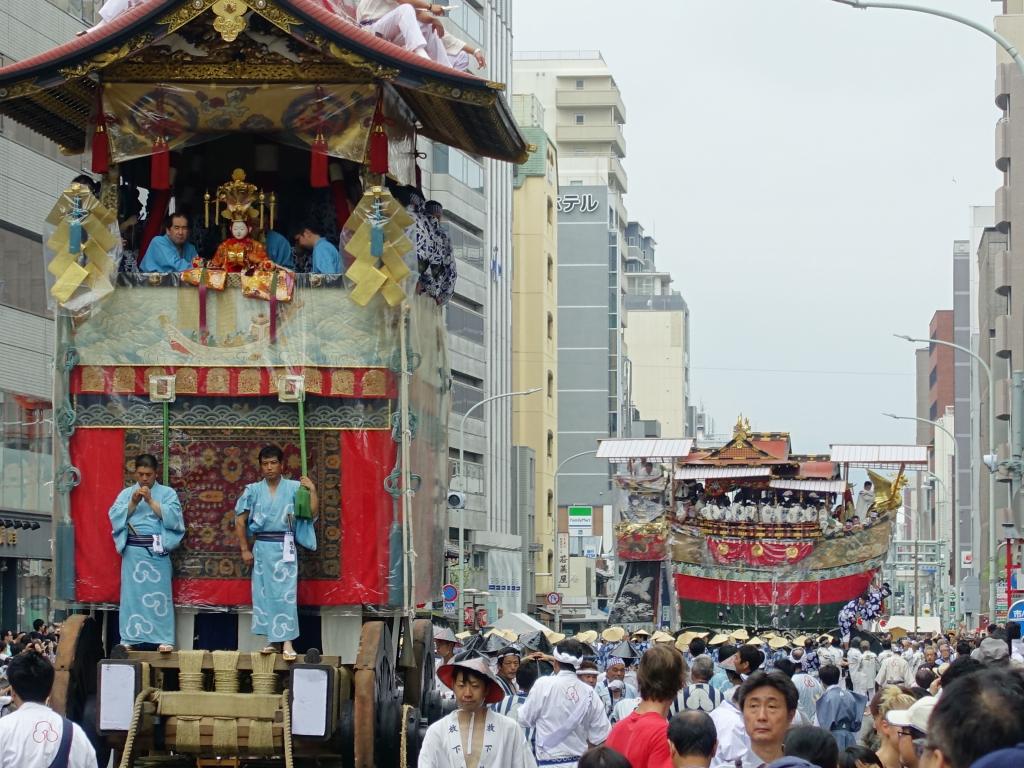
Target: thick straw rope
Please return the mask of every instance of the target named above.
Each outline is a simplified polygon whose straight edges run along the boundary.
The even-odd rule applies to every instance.
[[[276,675],[274,669],[276,654],[264,654],[254,651],[251,655],[252,667],[252,685],[254,693],[265,694],[276,694]]]
[[[202,667],[205,651],[178,651],[180,690],[190,692],[203,692],[204,673]]]
[[[143,704],[150,696],[158,693],[154,688],[144,688],[137,697],[136,697],[124,748],[122,754],[119,768],[129,768],[131,761],[135,738],[141,717]]]
[[[237,693],[239,686],[238,672],[237,668],[239,655],[239,651],[229,651],[217,650],[212,652],[214,672],[215,691],[219,693]]]

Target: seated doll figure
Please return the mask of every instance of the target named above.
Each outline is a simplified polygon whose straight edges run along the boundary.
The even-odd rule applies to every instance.
[[[218,247],[210,266],[215,269],[222,269],[228,272],[243,272],[256,267],[269,259],[267,252],[263,244],[251,236],[251,227],[244,217],[232,219],[230,226],[231,237],[223,241]]]

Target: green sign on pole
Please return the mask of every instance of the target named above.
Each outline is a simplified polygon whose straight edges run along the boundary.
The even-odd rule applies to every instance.
[[[589,506],[568,506],[568,527],[570,532],[581,532],[585,531],[589,534],[592,530],[593,524],[593,507]]]

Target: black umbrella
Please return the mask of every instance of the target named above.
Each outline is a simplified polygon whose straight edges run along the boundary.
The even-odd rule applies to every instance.
[[[543,631],[538,630],[520,635],[519,640],[524,649],[531,651],[539,652],[550,655],[552,651],[552,646]]]

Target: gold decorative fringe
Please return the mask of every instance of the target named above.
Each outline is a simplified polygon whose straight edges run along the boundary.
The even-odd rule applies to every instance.
[[[231,651],[217,650],[212,652],[214,673],[215,690],[220,693],[237,693],[239,684],[237,667],[239,655],[239,651]]]
[[[202,668],[205,651],[178,651],[180,691],[197,692],[203,691],[204,674]]]
[[[273,672],[277,654],[264,654],[257,652],[251,652],[252,668],[252,685],[254,693],[265,694],[274,694],[276,690],[276,674]]]

